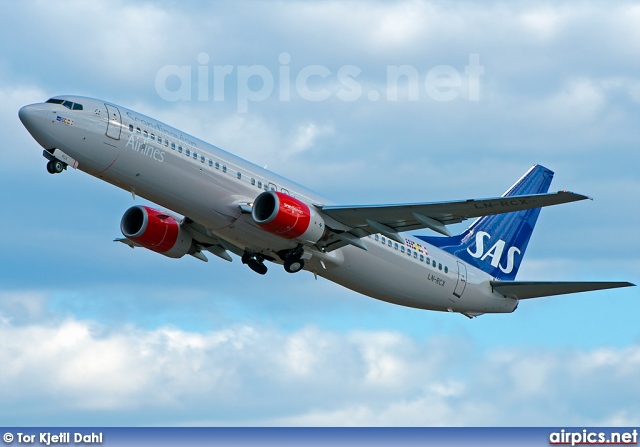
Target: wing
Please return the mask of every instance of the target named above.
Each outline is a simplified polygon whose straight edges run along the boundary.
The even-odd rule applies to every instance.
[[[634,284],[627,282],[575,282],[523,281],[491,281],[490,283],[493,289],[499,293],[505,296],[518,299],[525,299],[542,297],[608,289],[624,287],[635,286]]]
[[[536,194],[445,202],[389,205],[378,205],[316,206],[339,225],[332,226],[330,221],[326,223],[335,233],[324,244],[325,250],[329,251],[349,243],[364,248],[358,239],[371,234],[380,233],[400,243],[404,243],[404,239],[397,234],[400,232],[428,228],[445,235],[451,236],[445,225],[458,223],[471,218],[504,213],[513,212],[588,199],[587,196],[565,191],[553,193]]]

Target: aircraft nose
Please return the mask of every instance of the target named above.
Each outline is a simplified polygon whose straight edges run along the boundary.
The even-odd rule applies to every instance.
[[[24,106],[18,111],[19,118],[24,125],[26,123],[25,122],[29,120],[29,116],[31,115],[32,106],[27,105],[29,106]]]
[[[18,111],[19,119],[27,130],[38,143],[44,147],[47,148],[55,147],[55,142],[52,136],[49,132],[47,124],[51,122],[46,115],[47,110],[43,110],[42,104],[32,104],[23,107]]]
[[[36,125],[37,116],[36,107],[35,105],[28,105],[21,108],[18,113],[20,120],[27,129],[31,132],[33,131]]]

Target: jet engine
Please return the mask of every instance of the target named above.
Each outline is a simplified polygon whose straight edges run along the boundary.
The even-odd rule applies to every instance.
[[[133,206],[126,211],[121,221],[121,231],[126,238],[143,247],[172,258],[180,258],[187,254],[195,253],[196,249],[190,232],[181,227],[172,215],[145,206]]]
[[[268,191],[260,194],[254,201],[252,212],[252,217],[259,227],[266,231],[286,239],[293,239],[312,244],[317,242],[324,236],[326,228],[323,218],[311,207],[299,200],[282,192]]]

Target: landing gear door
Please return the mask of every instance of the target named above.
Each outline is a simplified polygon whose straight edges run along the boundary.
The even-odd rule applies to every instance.
[[[467,273],[466,266],[462,263],[458,261],[458,280],[453,294],[459,298],[461,297],[466,287],[467,281]]]
[[[113,105],[105,104],[107,111],[108,118],[106,136],[115,140],[120,140],[121,130],[121,125],[122,123],[120,111],[117,107]]]

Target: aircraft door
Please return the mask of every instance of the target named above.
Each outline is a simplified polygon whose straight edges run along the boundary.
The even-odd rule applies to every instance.
[[[116,140],[120,140],[121,131],[121,127],[122,123],[120,111],[117,107],[113,105],[105,104],[107,111],[108,118],[106,136]]]
[[[466,287],[467,281],[467,272],[466,267],[463,263],[458,261],[458,280],[453,294],[459,298],[461,297]]]

